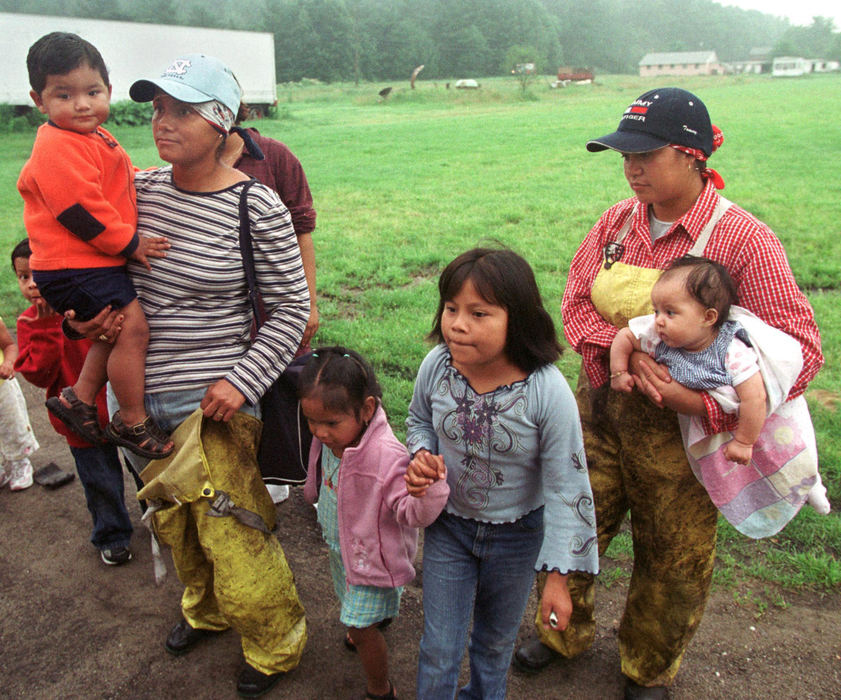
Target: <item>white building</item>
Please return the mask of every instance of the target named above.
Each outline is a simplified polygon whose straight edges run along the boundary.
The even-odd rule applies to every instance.
[[[682,76],[705,75],[719,75],[725,72],[724,67],[720,64],[715,51],[697,51],[691,52],[651,53],[645,55],[639,63],[639,74],[643,77],[648,77],[664,75],[678,75]]]

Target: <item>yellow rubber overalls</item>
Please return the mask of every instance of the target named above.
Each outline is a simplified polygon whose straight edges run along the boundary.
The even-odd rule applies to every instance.
[[[244,658],[249,665],[266,674],[289,671],[298,665],[307,638],[305,616],[281,545],[271,533],[275,523],[275,508],[258,472],[256,450],[262,422],[239,411],[228,424],[204,419],[199,408],[171,435],[177,449],[167,459],[152,461],[140,475],[146,485],[137,495],[159,509],[152,516],[154,530],[160,541],[170,546],[176,571],[184,587],[182,610],[185,620],[195,628],[219,631],[232,627],[241,635]]]
[[[630,509],[634,556],[634,563],[625,610],[618,635],[622,674],[643,686],[668,686],[676,674],[685,651],[701,619],[708,596],[715,555],[717,511],[687,462],[675,411],[657,408],[643,394],[608,391],[606,386],[594,391],[582,366],[576,396],[581,419],[590,480],[595,501],[599,554],[603,555]],[[590,298],[600,315],[616,328],[626,327],[630,318],[652,312],[650,293],[662,270],[639,268],[619,262],[606,263],[596,276]],[[590,648],[595,636],[593,575],[571,572],[567,580],[574,608],[568,628],[563,633],[543,629],[539,609],[535,623],[540,642],[568,658]],[[731,203],[723,198],[690,252],[701,256],[712,230]],[[617,244],[624,238],[634,217],[633,212],[617,235]],[[538,577],[541,590],[546,575]]]

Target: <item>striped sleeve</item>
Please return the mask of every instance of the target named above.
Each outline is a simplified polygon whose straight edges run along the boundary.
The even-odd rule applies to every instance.
[[[253,403],[259,399],[290,362],[299,345],[309,316],[310,300],[296,237],[289,212],[273,192],[262,186],[253,186],[248,194],[257,283],[268,318],[247,353],[226,378]]]

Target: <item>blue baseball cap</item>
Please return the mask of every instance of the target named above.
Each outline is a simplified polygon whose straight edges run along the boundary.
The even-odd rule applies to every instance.
[[[707,108],[697,96],[681,88],[667,87],[648,91],[635,100],[625,111],[615,132],[587,142],[587,150],[593,152],[609,149],[625,153],[639,153],[652,151],[673,144],[700,150],[709,157],[713,150],[713,131]]]
[[[216,58],[202,54],[188,54],[175,59],[163,72],[159,78],[138,80],[131,85],[129,92],[131,99],[137,102],[150,102],[154,97],[158,88],[175,99],[188,103],[198,103],[217,100],[227,107],[235,116],[238,112],[241,100],[241,89],[234,75],[228,67]]]

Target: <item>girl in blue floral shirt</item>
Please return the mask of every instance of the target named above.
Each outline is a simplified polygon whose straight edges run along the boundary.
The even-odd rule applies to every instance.
[[[419,698],[453,698],[471,621],[469,684],[459,692],[458,698],[505,698],[508,665],[536,571],[548,572],[540,604],[543,625],[564,629],[572,608],[565,575],[572,570],[597,573],[598,564],[593,506],[576,403],[564,378],[554,364],[561,351],[551,317],[544,308],[531,268],[523,258],[509,250],[474,248],[449,263],[439,279],[440,299],[431,337],[439,343],[424,359],[418,374],[409,411],[407,441],[412,460],[406,478],[411,495],[423,497],[428,486],[445,477],[451,491],[444,510],[424,534],[423,581],[424,630],[420,646],[417,692]]]

